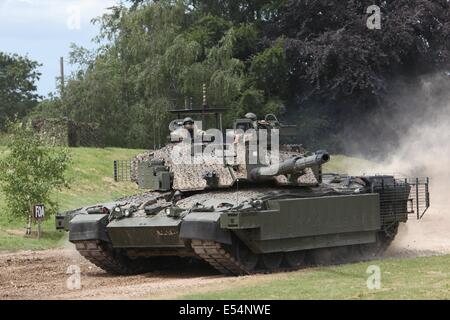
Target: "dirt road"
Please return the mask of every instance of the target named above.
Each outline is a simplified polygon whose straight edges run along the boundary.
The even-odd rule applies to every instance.
[[[231,286],[240,286],[282,277],[285,275],[261,275],[237,278],[220,276],[207,267],[188,268],[184,270],[148,274],[128,277],[110,276],[85,260],[73,249],[57,249],[36,252],[24,251],[13,253],[0,253],[0,299],[143,299],[169,299],[188,293],[200,292],[211,289],[216,290]],[[70,266],[79,266],[81,273],[81,290],[76,290],[67,271]]]

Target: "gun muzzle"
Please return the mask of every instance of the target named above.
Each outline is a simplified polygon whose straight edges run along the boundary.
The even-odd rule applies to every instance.
[[[306,157],[295,157],[284,161],[280,163],[265,167],[260,167],[253,169],[250,173],[250,179],[253,181],[258,181],[268,179],[278,175],[297,174],[295,173],[301,174],[306,168],[310,168],[315,166],[319,166],[329,161],[331,158],[328,152],[321,150],[310,156]]]

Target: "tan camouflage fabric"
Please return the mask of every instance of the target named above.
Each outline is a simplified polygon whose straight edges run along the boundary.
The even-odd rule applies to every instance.
[[[164,160],[165,164],[173,174],[173,189],[183,191],[195,191],[207,189],[207,183],[204,177],[205,174],[215,172],[219,178],[219,188],[227,188],[233,186],[236,179],[247,179],[247,172],[245,164],[245,145],[242,143],[236,143],[234,157],[227,157],[228,167],[224,163],[224,159],[221,153],[207,152],[198,152],[194,158],[192,158],[192,145],[187,143],[173,143],[154,151],[139,155],[133,159],[131,164],[132,180],[136,182],[137,172],[137,164],[142,161],[146,161],[152,158]],[[311,186],[319,184],[312,170],[307,168],[304,175],[298,177],[298,184],[304,186]],[[279,153],[280,162],[284,161],[290,158],[305,155],[301,152],[281,149]],[[286,185],[290,183],[285,176],[277,176],[275,179],[279,185]],[[266,160],[269,164],[270,154],[266,154]]]
[[[223,158],[219,158],[213,154],[204,152],[199,153],[192,159],[191,154],[192,148],[190,144],[182,143],[177,144],[171,144],[153,153],[153,158],[163,159],[174,175],[173,188],[176,190],[186,191],[191,190],[202,190],[208,188],[204,176],[207,172],[215,172],[219,178],[219,188],[225,188],[233,185],[234,179],[229,168],[224,165]]]

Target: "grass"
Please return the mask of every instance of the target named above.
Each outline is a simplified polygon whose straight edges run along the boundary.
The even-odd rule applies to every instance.
[[[136,150],[112,148],[99,149],[91,148],[77,148],[72,149],[74,165],[69,172],[68,176],[74,181],[71,188],[63,191],[54,195],[60,204],[62,210],[67,210],[87,205],[98,202],[112,200],[122,196],[132,194],[138,191],[136,184],[129,182],[114,182],[113,175],[113,160],[130,159],[136,155],[143,152],[143,150]]]
[[[7,134],[1,133],[0,134],[0,147],[3,146],[7,145],[9,137]]]
[[[308,300],[313,299],[327,300],[332,299],[444,299],[450,299],[450,255],[443,256],[397,259],[390,259],[353,264],[315,268],[291,273],[283,278],[257,284],[243,286],[216,291],[204,292],[200,294],[180,296],[179,299],[207,300],[234,299],[238,300],[261,299],[281,299],[285,300],[298,299]],[[381,271],[381,288],[373,290],[367,289],[367,279],[371,275],[365,272],[370,265],[379,266]]]
[[[35,232],[29,237],[24,237],[25,228],[21,229],[8,229],[5,225],[0,226],[0,251],[32,250],[41,250],[60,247],[64,245],[66,237],[65,233],[54,230],[54,224],[50,225],[46,225],[41,235],[41,239],[39,241]]]
[[[344,174],[346,173],[354,175],[359,175],[363,174],[375,166],[375,163],[368,160],[340,155],[332,155],[330,162],[326,163],[323,167],[323,171],[326,173],[335,173]]]
[[[60,211],[65,211],[91,204],[113,200],[125,195],[129,195],[138,192],[137,186],[133,183],[122,182],[118,183],[114,182],[113,177],[113,161],[120,159],[129,159],[138,154],[144,152],[141,150],[134,150],[114,148],[106,148],[102,149],[90,148],[72,148],[73,165],[68,174],[72,181],[71,188],[54,193],[52,197],[57,200],[60,206]],[[60,246],[64,241],[65,233],[56,231],[53,217],[49,217],[43,224],[43,237],[39,241],[34,238],[26,238],[22,235],[25,231],[26,221],[23,219],[11,218],[7,213],[7,208],[3,196],[0,191],[0,250],[14,250],[29,249],[33,250],[49,248]],[[7,152],[5,147],[0,146],[0,157]]]

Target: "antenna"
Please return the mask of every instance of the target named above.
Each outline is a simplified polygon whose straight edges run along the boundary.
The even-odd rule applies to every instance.
[[[206,109],[208,108],[207,99],[207,87],[205,82],[203,85],[203,108]]]
[[[60,93],[61,97],[63,96],[64,92],[65,81],[64,72],[64,59],[62,56],[60,59],[60,68],[61,82]]]
[[[236,181],[237,190],[236,195],[236,206],[240,205],[239,204],[239,180],[241,179],[237,178]]]

